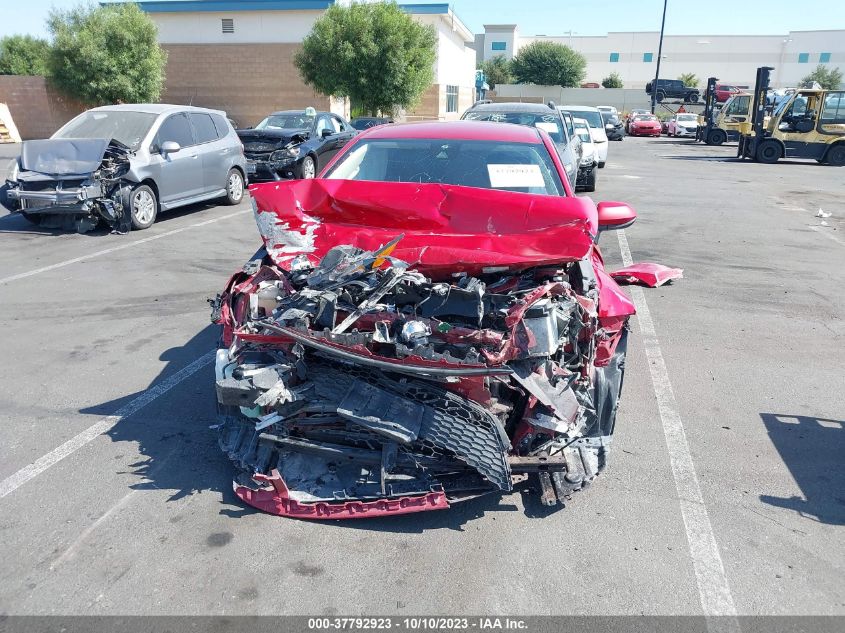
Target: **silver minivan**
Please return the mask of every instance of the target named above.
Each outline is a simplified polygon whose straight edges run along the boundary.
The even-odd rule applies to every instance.
[[[79,115],[60,128],[50,139],[25,141],[0,194],[0,203],[37,224],[45,226],[62,226],[72,221],[80,231],[89,230],[102,220],[118,231],[149,228],[159,212],[190,204],[220,198],[226,204],[238,204],[244,197],[246,168],[242,144],[223,111],[187,106],[159,104],[122,104],[95,108]]]

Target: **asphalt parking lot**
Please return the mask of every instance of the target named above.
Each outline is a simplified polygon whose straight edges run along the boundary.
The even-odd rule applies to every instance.
[[[249,208],[201,206],[163,215],[150,230],[119,236],[102,231],[81,235],[37,229],[18,216],[0,216],[0,342],[0,614],[845,614],[843,527],[845,523],[845,378],[841,356],[845,345],[845,170],[790,160],[773,165],[734,162],[735,145],[715,148],[663,137],[613,142],[593,199],[629,201],[640,219],[622,234],[606,233],[601,242],[609,268],[620,267],[625,256],[684,268],[685,279],[658,289],[632,289],[641,315],[634,320],[621,411],[608,469],[590,489],[576,495],[566,508],[548,514],[532,496],[487,497],[440,513],[319,524],[264,515],[241,504],[231,490],[232,468],[215,443],[212,350],[216,337],[206,302],[260,244]],[[814,217],[819,207],[833,215],[823,221]]]

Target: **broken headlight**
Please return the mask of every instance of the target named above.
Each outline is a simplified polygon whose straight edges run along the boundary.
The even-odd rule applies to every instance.
[[[270,156],[270,161],[280,161],[296,159],[300,153],[300,149],[297,147],[292,147],[290,148],[286,148],[279,150],[273,152]]]
[[[19,169],[19,160],[15,158],[11,163],[7,171],[6,176],[6,180],[12,182],[16,182],[18,177]]]

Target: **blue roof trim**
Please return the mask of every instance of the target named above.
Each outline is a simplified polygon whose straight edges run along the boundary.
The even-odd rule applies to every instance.
[[[334,4],[334,0],[145,0],[136,2],[143,11],[150,13],[189,12],[219,12],[269,10],[325,10]],[[101,4],[113,4],[110,2],[101,2]]]
[[[431,4],[412,3],[408,4],[403,3],[398,6],[406,12],[414,14],[449,14],[450,5],[446,3]]]

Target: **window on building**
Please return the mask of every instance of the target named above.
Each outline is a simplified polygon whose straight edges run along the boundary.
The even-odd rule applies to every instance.
[[[224,18],[221,20],[222,26],[222,33],[234,33],[234,20],[231,18]]]
[[[643,62],[648,63],[652,62],[653,60],[653,53],[651,52],[645,52],[647,53],[643,53]]]
[[[507,43],[504,41],[493,41],[491,47],[493,51],[506,51],[507,49]]]
[[[828,52],[824,52],[819,54],[819,63],[830,63],[831,53]]]
[[[619,62],[619,53],[615,52],[611,52],[609,58],[610,63],[615,63]]]
[[[798,58],[798,63],[808,63],[809,61],[809,53],[799,53]]]
[[[446,85],[446,113],[454,113],[458,111],[458,95],[459,89],[457,85]]]

